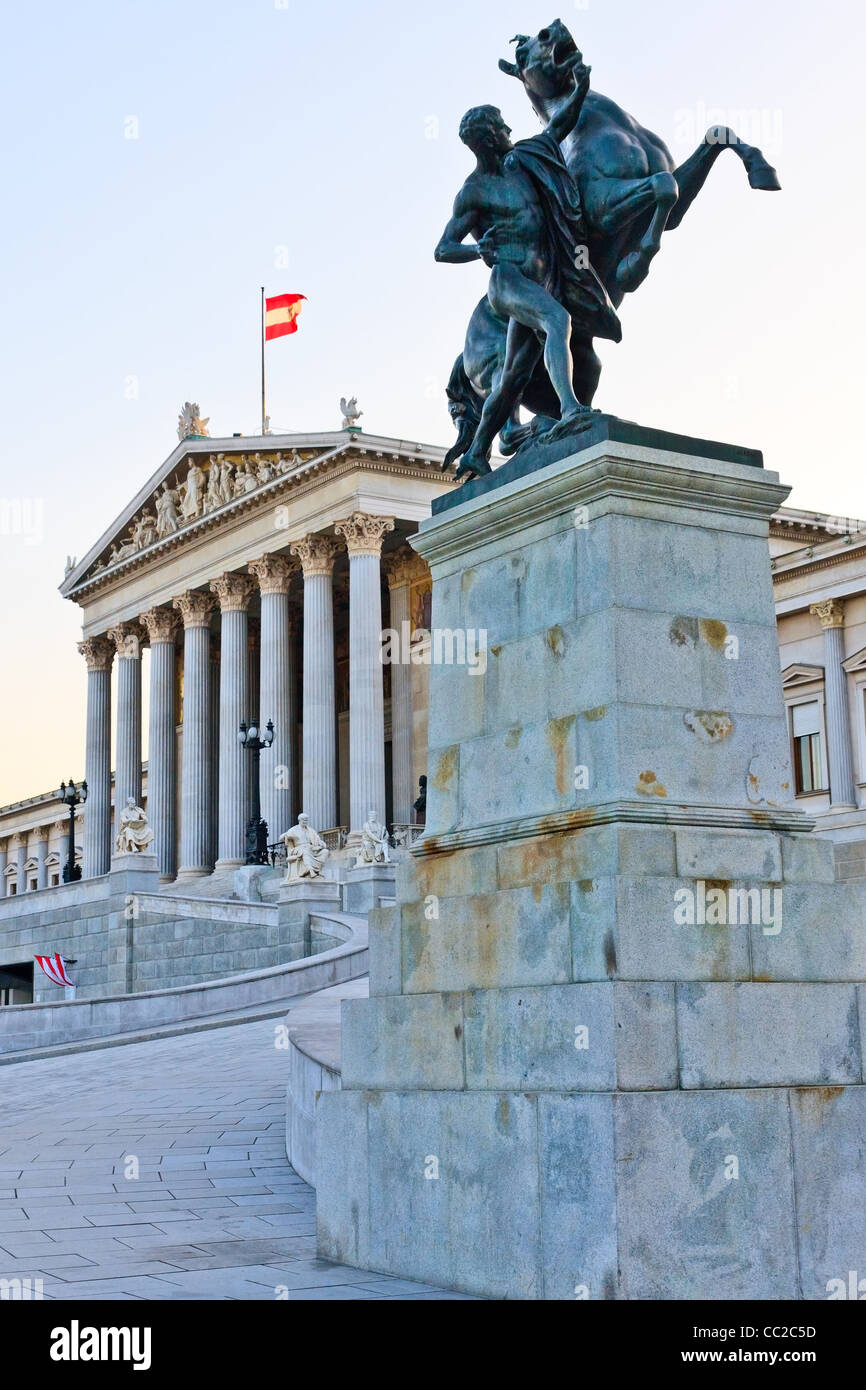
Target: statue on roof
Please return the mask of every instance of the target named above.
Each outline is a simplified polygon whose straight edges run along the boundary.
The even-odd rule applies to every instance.
[[[209,437],[207,426],[209,422],[209,417],[204,419],[200,416],[200,404],[186,401],[178,418],[177,433],[180,441],[190,438],[201,437]]]
[[[364,413],[358,409],[357,397],[353,396],[348,401],[342,397],[340,401],[340,407],[343,417],[341,426],[343,430],[358,428],[357,422]]]

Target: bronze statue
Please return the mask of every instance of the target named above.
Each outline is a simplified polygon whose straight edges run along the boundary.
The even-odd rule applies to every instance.
[[[510,145],[510,131],[496,107],[475,107],[464,116],[459,135],[476,156],[477,164],[458,195],[451,219],[435,251],[437,260],[457,263],[479,258],[492,268],[487,298],[494,313],[509,323],[503,366],[485,403],[475,438],[464,456],[457,476],[487,472],[493,439],[514,412],[541,356],[557,395],[559,421],[548,429],[549,437],[570,430],[592,412],[574,393],[570,342],[573,326],[592,336],[621,339],[619,320],[603,285],[589,263],[586,232],[577,191],[558,146],[576,126],[589,86],[589,69],[572,58],[572,87],[541,135]],[[462,245],[471,233],[476,243]]]
[[[712,127],[694,154],[678,168],[664,143],[609,98],[588,89],[579,100],[576,121],[570,115],[579,83],[589,72],[568,29],[558,20],[533,37],[517,35],[514,62],[500,61],[500,69],[521,80],[533,106],[549,130],[565,115],[565,133],[560,136],[562,157],[571,176],[585,240],[585,262],[604,288],[612,308],[642,283],[659,248],[663,232],[678,226],[722,150],[731,149],[745,165],[751,188],[777,190],[780,181],[758,148],[743,143],[728,127]],[[458,429],[458,438],[443,466],[468,455],[467,475],[483,471],[478,459],[490,452],[484,435],[476,446],[485,403],[501,384],[508,352],[510,316],[487,295],[477,306],[468,325],[464,349],[453,368],[447,390],[450,411]],[[539,416],[534,426],[536,437],[562,415],[562,390],[552,380],[540,352],[531,373],[500,427],[500,446],[504,454],[514,453],[532,434],[534,427],[520,422],[519,405]],[[602,366],[593,348],[593,336],[606,336],[583,315],[573,315],[570,342],[573,394],[584,407],[592,406]],[[482,253],[464,245],[462,257],[442,254],[442,241],[436,258],[465,261]],[[554,246],[554,257],[561,273],[562,257]],[[502,416],[501,393],[494,418]]]

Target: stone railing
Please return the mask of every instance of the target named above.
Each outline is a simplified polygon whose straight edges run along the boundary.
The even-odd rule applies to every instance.
[[[412,824],[396,823],[392,826],[390,839],[392,846],[396,848],[409,848],[420,838],[426,827],[422,824]]]

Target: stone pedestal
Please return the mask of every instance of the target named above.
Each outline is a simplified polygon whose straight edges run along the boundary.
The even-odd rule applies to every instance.
[[[310,917],[324,910],[339,911],[341,904],[341,892],[339,883],[325,878],[315,878],[280,884],[278,900],[278,923],[281,941],[288,944],[286,959],[290,960],[302,958],[311,954]]]
[[[109,922],[107,988],[109,994],[132,993],[133,979],[134,931],[141,909],[140,894],[159,892],[160,870],[158,855],[145,853],[113,854],[110,862],[108,910]]]
[[[396,866],[392,864],[369,864],[356,868],[352,867],[346,870],[343,885],[343,900],[347,913],[366,914],[379,906],[380,897],[394,898],[395,893],[395,876]]]
[[[866,1186],[866,1093],[861,1030],[866,1031],[866,890],[834,883],[832,845],[814,838],[794,804],[767,549],[768,520],[788,492],[752,452],[645,430],[608,418],[580,439],[537,453],[535,470],[519,479],[515,463],[440,502],[413,542],[433,570],[433,625],[486,649],[486,666],[432,665],[427,831],[397,874],[397,906],[370,915],[371,998],[343,1004],[342,1091],[322,1095],[318,1107],[317,1192],[320,1254],[345,1262],[503,1299],[825,1299],[828,1281],[866,1263]]]

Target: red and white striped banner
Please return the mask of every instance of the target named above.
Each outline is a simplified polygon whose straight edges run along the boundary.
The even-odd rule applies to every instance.
[[[298,327],[297,319],[306,296],[299,294],[285,294],[265,299],[265,340],[269,341],[275,338],[296,332]]]
[[[48,978],[58,985],[69,987],[73,987],[73,983],[68,977],[64,960],[59,952],[52,956],[35,956],[35,960]]]

